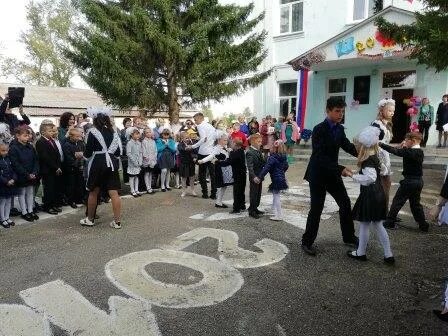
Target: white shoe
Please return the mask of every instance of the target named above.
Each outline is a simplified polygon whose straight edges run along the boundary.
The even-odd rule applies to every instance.
[[[182,189],[182,186],[180,185],[176,185],[175,188],[178,189]]]
[[[94,222],[90,221],[88,217],[85,218],[81,220],[80,219],[80,224],[83,226],[94,226]]]
[[[269,218],[271,219],[269,220],[276,221],[282,221],[282,218],[280,217],[274,216]]]
[[[186,191],[182,192],[181,196],[183,199],[186,195],[186,192],[184,192]]]
[[[121,229],[121,224],[120,222],[116,222],[115,220],[111,222],[110,225],[111,227],[117,229]]]
[[[190,193],[191,195],[196,197],[197,195],[197,194],[192,188]]]

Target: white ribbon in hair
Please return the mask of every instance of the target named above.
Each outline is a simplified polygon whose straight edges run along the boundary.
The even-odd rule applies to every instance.
[[[385,106],[386,104],[390,104],[394,106],[395,106],[395,101],[394,99],[386,98],[381,100],[378,103],[378,107],[381,108]]]

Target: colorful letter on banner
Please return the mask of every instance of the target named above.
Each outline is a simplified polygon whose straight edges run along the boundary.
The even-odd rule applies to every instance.
[[[303,70],[299,70],[297,93],[296,121],[301,130],[303,130],[305,122],[306,114],[307,103],[308,85],[308,80],[309,70],[305,69],[301,69]]]

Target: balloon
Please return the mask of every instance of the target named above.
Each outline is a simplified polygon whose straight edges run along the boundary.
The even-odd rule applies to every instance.
[[[410,99],[404,99],[403,102],[404,104],[409,105],[410,101]]]

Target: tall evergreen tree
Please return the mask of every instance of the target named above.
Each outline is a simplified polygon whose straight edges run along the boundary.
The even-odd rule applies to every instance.
[[[438,72],[448,68],[448,59],[447,55],[448,49],[448,0],[423,0],[426,9],[420,13],[416,13],[416,22],[409,25],[399,25],[388,22],[383,18],[377,19],[377,24],[380,31],[386,36],[394,39],[395,41],[412,50],[410,58],[417,60],[419,64],[423,64],[435,68]]]
[[[263,14],[250,19],[254,6],[220,5],[217,0],[78,0],[79,8],[86,18],[86,24],[79,29],[79,34],[72,39],[72,49],[66,53],[80,70],[82,78],[103,97],[106,102],[123,108],[135,106],[153,111],[167,108],[171,120],[178,118],[181,105],[203,103],[212,100],[218,101],[222,98],[240,93],[247,89],[258,85],[269,75],[269,71],[261,73],[256,71],[268,53],[262,48],[266,32],[254,32],[255,27],[263,18]]]

